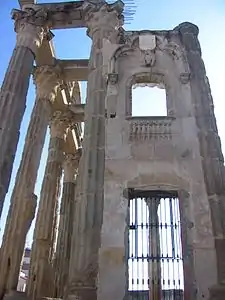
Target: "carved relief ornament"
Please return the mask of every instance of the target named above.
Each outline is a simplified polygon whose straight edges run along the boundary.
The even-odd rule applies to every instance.
[[[88,28],[87,33],[90,37],[92,37],[94,32],[99,29],[103,30],[107,30],[109,33],[108,37],[110,40],[110,36],[112,32],[112,31],[117,30],[123,25],[124,19],[122,14],[124,6],[123,2],[119,0],[112,4],[109,4],[104,1],[93,2],[89,0],[85,0],[83,6],[84,16],[86,24]]]
[[[50,133],[51,137],[65,138],[65,134],[71,123],[73,123],[74,119],[74,114],[70,111],[65,111],[67,112],[61,111],[55,111],[52,116],[49,123],[50,127]]]
[[[51,103],[54,102],[55,98],[57,94],[58,90],[63,83],[62,75],[62,71],[60,67],[58,65],[54,66],[49,66],[45,65],[47,66],[34,67],[33,72],[33,78],[36,88],[37,97],[50,101]]]
[[[31,49],[34,54],[36,54],[37,49],[41,46],[43,39],[51,40],[54,35],[49,31],[51,25],[48,17],[48,13],[45,9],[35,10],[32,8],[27,8],[24,10],[13,9],[11,13],[12,18],[15,22],[14,28],[17,33],[17,46],[23,46]]]
[[[106,116],[110,118],[114,118],[116,115],[117,102],[118,92],[118,88],[117,84],[118,80],[118,74],[116,73],[110,73],[109,75],[108,73],[107,87],[107,91],[105,100]]]

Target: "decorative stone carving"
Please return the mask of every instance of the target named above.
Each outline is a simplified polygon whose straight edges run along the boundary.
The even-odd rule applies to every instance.
[[[181,83],[186,84],[190,81],[190,73],[181,73],[180,75],[180,79]]]
[[[36,86],[36,91],[37,95],[40,99],[44,99],[52,103],[54,102],[56,95],[60,87],[63,83],[62,75],[62,71],[60,67],[58,65],[54,66],[48,66],[34,67],[33,74],[33,79]]]
[[[117,84],[118,80],[118,74],[114,73],[110,73],[112,74],[108,74],[108,81],[106,97],[105,102],[106,110],[106,114],[108,118],[114,118],[116,115],[117,100],[118,94],[118,88]]]
[[[17,47],[21,46],[25,47],[30,48],[35,55],[38,48],[39,48],[42,42],[43,38],[47,38],[49,41],[53,36],[53,34],[49,32],[49,28],[51,24],[49,22],[48,17],[48,13],[43,9],[36,11],[32,8],[28,8],[24,10],[13,9],[11,14],[13,19],[15,20],[15,30],[17,33]]]
[[[49,27],[51,26],[48,15],[48,11],[44,9],[42,9],[36,10],[30,7],[28,9],[28,7],[23,10],[13,9],[11,13],[12,19],[14,19],[16,22],[16,27],[21,24],[25,23],[25,22],[41,27]]]
[[[145,50],[147,51],[143,51],[144,55],[144,59],[146,67],[152,67],[155,63],[155,53],[149,50]]]
[[[52,118],[50,119],[50,123],[51,137],[57,137],[62,138],[65,134],[65,126],[67,129],[72,122],[73,124],[74,116],[73,112],[68,110],[69,111],[64,112],[60,111],[55,111],[53,114]]]
[[[172,129],[171,129],[173,118],[164,117],[156,119],[156,118],[147,117],[137,118],[134,117],[130,119],[130,127],[129,140],[132,141],[142,141],[140,142],[155,140],[171,140],[172,138]]]
[[[133,85],[132,88],[134,89],[138,87],[147,87],[151,88],[156,87],[160,89],[165,89],[165,84],[163,83],[137,83]]]
[[[96,32],[96,29],[101,27],[103,30],[108,32],[107,39],[116,41],[118,38],[118,33],[116,29],[120,27],[123,23],[123,16],[122,14],[124,5],[122,1],[119,0],[112,4],[108,4],[103,1],[98,2],[97,4],[93,2],[89,1],[85,1],[83,6],[85,19],[88,28],[87,32],[90,37]]]
[[[112,84],[113,85],[117,83],[118,81],[118,74],[116,73],[111,73],[109,74],[108,75],[108,83]]]

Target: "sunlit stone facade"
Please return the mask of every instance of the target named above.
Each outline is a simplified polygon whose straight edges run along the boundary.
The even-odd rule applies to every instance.
[[[120,0],[111,5],[103,1],[82,1],[66,3],[34,4],[32,0],[23,0],[20,10],[12,10],[17,40],[0,92],[0,175],[0,216],[8,188],[19,136],[19,130],[24,112],[30,76],[33,76],[36,89],[36,96],[13,192],[0,253],[0,299],[24,297],[28,299],[59,298],[70,300],[105,300],[140,299],[157,299],[214,300],[225,300],[225,181],[224,162],[214,112],[213,102],[198,39],[198,29],[196,25],[186,22],[171,30],[157,31],[125,31],[123,27],[123,4]],[[146,226],[147,272],[142,276],[149,278],[144,289],[129,290],[130,275],[128,257],[134,244],[130,239],[132,229],[138,235],[138,219],[143,213],[132,222],[131,203],[142,199],[146,213],[145,225],[141,222],[141,230]],[[174,215],[175,221],[170,221],[171,235],[179,229],[180,253],[182,264],[182,279],[182,288],[165,288],[164,282],[172,270],[165,277],[163,266],[164,236],[168,225],[160,212],[164,198],[176,201],[176,206],[171,206],[170,218]],[[88,35],[92,42],[90,57],[85,60],[61,60],[54,56],[54,36],[50,30],[86,27]],[[132,117],[132,89],[133,85],[158,86],[166,91],[167,115],[163,117]],[[26,292],[16,294],[27,233],[35,216],[37,212]],[[48,125],[50,129],[50,138],[47,161],[39,201],[33,193]],[[87,101],[82,105],[78,81],[87,80]],[[81,122],[85,123],[83,132]]]

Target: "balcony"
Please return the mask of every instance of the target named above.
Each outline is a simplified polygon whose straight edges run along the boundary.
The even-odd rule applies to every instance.
[[[139,141],[137,142],[151,141],[156,140],[154,141],[163,140],[171,140],[172,138],[172,126],[174,119],[173,117],[130,117],[126,119],[128,120],[130,124],[129,129],[129,141],[133,142]]]

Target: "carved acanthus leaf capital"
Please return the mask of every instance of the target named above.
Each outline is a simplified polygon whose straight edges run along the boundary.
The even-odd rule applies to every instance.
[[[34,8],[27,8],[24,10],[13,9],[11,13],[12,19],[15,20],[15,30],[17,33],[17,46],[23,46],[31,49],[34,54],[36,54],[37,49],[41,46],[42,42],[45,37],[49,40],[54,36],[49,32],[50,24],[47,11],[43,9],[37,10],[32,9]]]
[[[53,114],[49,124],[50,128],[50,133],[51,137],[55,137],[64,138],[68,128],[69,128],[70,124],[74,122],[74,116],[73,112],[69,111],[55,111]]]
[[[83,7],[85,19],[86,24],[88,28],[88,32],[87,30],[88,35],[92,37],[95,32],[100,29],[109,32],[109,33],[115,30],[117,30],[123,25],[124,21],[123,15],[122,14],[124,6],[123,2],[119,0],[112,4],[109,4],[104,1],[100,1],[96,3],[89,0],[86,0],[83,5]],[[110,38],[110,36],[107,37]]]
[[[69,122],[68,120],[69,118],[68,114],[64,112],[60,111],[55,111],[52,116],[49,123],[50,129],[50,133],[51,137],[65,138],[65,135],[68,128]]]
[[[36,88],[37,97],[41,99],[45,99],[51,102],[53,102],[54,101],[57,94],[59,88],[63,83],[62,76],[62,72],[61,68],[57,65],[55,66],[46,66],[36,67],[34,68],[33,77]]]

